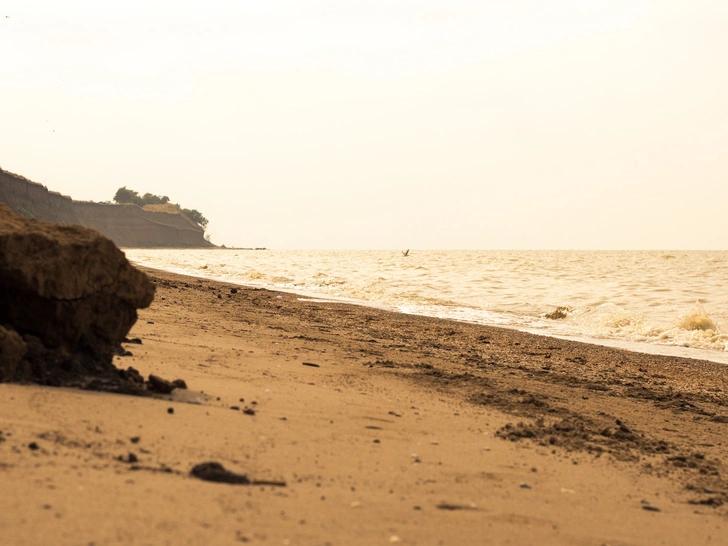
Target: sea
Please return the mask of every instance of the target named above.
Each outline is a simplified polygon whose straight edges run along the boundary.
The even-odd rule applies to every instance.
[[[302,300],[345,302],[408,313],[509,328],[555,337],[593,343],[649,353],[679,356],[728,363],[728,251],[592,251],[410,250],[407,255],[401,250],[348,250],[124,249],[132,263],[166,271],[295,294]]]

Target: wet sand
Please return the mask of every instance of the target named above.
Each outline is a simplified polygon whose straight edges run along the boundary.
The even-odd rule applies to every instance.
[[[188,389],[153,398],[35,386],[0,384],[0,543],[9,545],[218,544],[457,544],[575,544],[582,545],[723,544],[728,533],[728,483],[725,478],[728,377],[725,366],[709,362],[640,354],[494,328],[387,312],[343,304],[303,301],[292,295],[149,271],[158,286],[155,302],[141,314],[129,337],[142,341],[124,345],[131,355],[116,358],[116,366],[187,382]],[[234,484],[205,481],[189,473],[196,465],[214,461],[251,482]]]

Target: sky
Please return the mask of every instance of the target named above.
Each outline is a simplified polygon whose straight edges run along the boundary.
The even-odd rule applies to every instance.
[[[199,209],[209,220],[208,232],[218,245],[288,249],[727,249],[728,237],[728,2],[721,0],[365,0],[251,0],[163,1],[1,0],[0,11],[0,166],[78,200],[109,201],[120,186],[167,196],[184,207]]]

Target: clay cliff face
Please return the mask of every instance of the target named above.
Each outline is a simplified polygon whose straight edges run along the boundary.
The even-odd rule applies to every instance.
[[[78,226],[62,226],[55,223],[40,222],[17,215],[0,203],[0,381],[32,381],[50,384],[64,384],[64,379],[73,379],[82,384],[85,376],[117,378],[118,372],[112,363],[112,355],[137,318],[137,309],[149,306],[154,296],[154,286],[146,276],[129,264],[124,255],[111,241],[95,231]]]
[[[12,210],[25,217],[65,225],[79,225],[97,230],[110,239],[119,247],[174,247],[202,248],[214,246],[204,239],[204,231],[196,224],[172,208],[161,210],[146,210],[131,204],[123,205],[73,201],[71,198],[49,190],[44,186],[0,169],[0,203],[4,203]]]

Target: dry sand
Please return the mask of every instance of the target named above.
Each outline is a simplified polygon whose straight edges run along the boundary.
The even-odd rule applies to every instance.
[[[134,355],[117,358],[116,365],[187,382],[188,390],[153,398],[34,386],[0,384],[0,543],[4,545],[222,544],[327,545],[419,544],[424,545],[501,544],[649,545],[728,544],[728,492],[725,438],[728,422],[726,367],[709,362],[645,355],[503,330],[338,304],[301,301],[294,295],[237,287],[159,272],[150,272],[158,286],[156,301],[142,313],[130,335],[143,342],[124,345]],[[189,475],[194,465],[210,461],[269,485],[234,485],[204,481]]]

